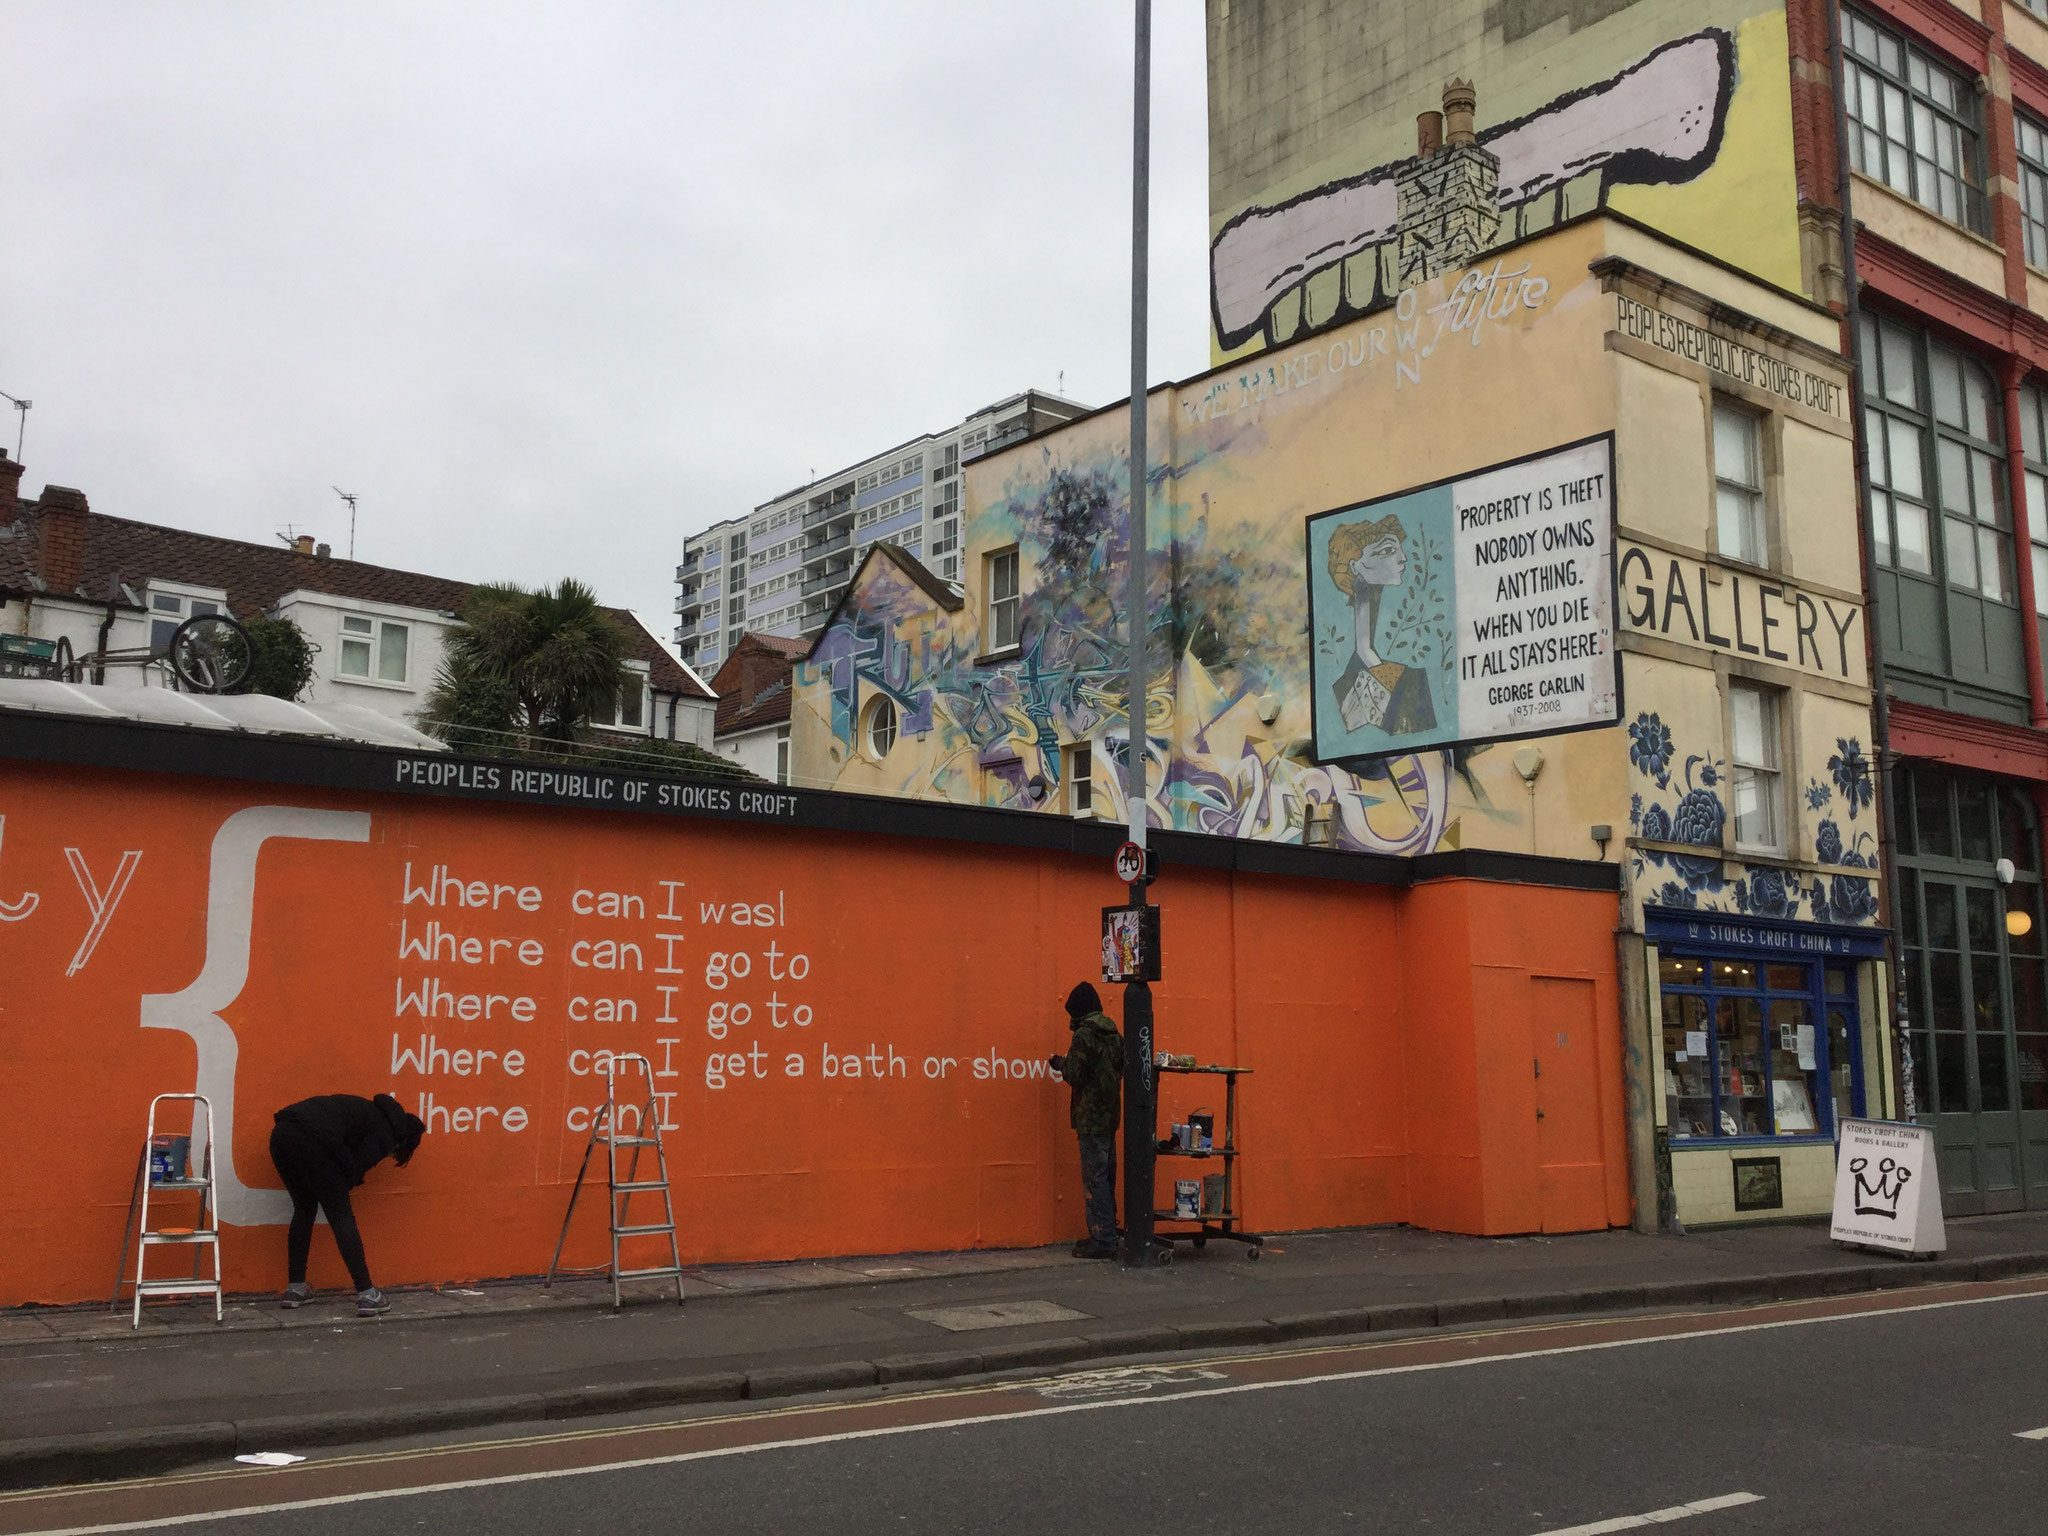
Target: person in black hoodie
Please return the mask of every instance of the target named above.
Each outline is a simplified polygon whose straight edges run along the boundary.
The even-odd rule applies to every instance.
[[[1123,1070],[1123,1041],[1114,1023],[1102,1012],[1100,995],[1092,984],[1083,982],[1073,988],[1065,1003],[1073,1040],[1067,1053],[1049,1057],[1050,1066],[1071,1086],[1070,1121],[1078,1137],[1088,1235],[1073,1246],[1074,1257],[1108,1260],[1117,1256],[1116,1194],[1116,1133],[1120,1123]]]
[[[371,1280],[349,1194],[378,1163],[391,1156],[401,1168],[408,1163],[426,1131],[423,1123],[387,1093],[368,1099],[346,1093],[310,1097],[276,1112],[270,1143],[271,1158],[292,1200],[293,1212],[288,1234],[288,1284],[279,1301],[285,1309],[298,1308],[311,1298],[306,1278],[316,1208],[325,1213],[339,1251],[357,1290],[357,1315],[368,1317],[388,1310],[389,1301]]]

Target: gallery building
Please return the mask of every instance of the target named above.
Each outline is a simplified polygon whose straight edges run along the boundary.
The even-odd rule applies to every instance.
[[[1713,1223],[1825,1211],[1840,1119],[1900,1112],[1856,475],[1851,371],[1839,313],[1808,285],[1814,222],[1802,216],[1785,11],[1751,3],[1629,5],[1522,33],[1478,4],[1398,5],[1384,30],[1409,51],[1366,49],[1332,3],[1230,8],[1210,5],[1213,371],[1150,393],[1146,803],[1152,825],[1228,839],[1426,860],[1457,850],[1507,861],[1532,888],[1565,867],[1613,869],[1617,902],[1599,921],[1619,950],[1616,1067],[1577,1089],[1624,1104],[1632,1203],[1605,1221]],[[1127,407],[1119,405],[966,468],[961,591],[949,604],[890,562],[868,560],[797,674],[791,755],[803,783],[1121,821],[1128,694],[1123,680]],[[1517,992],[1473,1028],[1485,1070],[1555,1076],[1541,1003]],[[1360,936],[1359,984],[1371,986],[1371,939]],[[1164,1042],[1174,1006],[1170,968],[1159,1011]],[[1427,1220],[1390,1199],[1379,1220]],[[1158,887],[1171,948],[1172,886]],[[1439,934],[1454,951],[1487,934]]]

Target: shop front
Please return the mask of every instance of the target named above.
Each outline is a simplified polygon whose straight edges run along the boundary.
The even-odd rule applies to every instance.
[[[1652,1038],[1658,1042],[1657,1132],[1677,1221],[1689,1225],[1822,1213],[1830,1207],[1835,1127],[1845,1118],[1884,1114],[1891,1097],[1878,1023],[1886,935],[1877,928],[1729,915],[1647,905],[1643,917],[1652,975]]]
[[[2040,835],[2031,785],[1914,762],[1899,772],[1897,807],[1898,915],[1916,1116],[1935,1127],[1945,1211],[1951,1215],[2048,1208],[2048,951],[2044,951]]]

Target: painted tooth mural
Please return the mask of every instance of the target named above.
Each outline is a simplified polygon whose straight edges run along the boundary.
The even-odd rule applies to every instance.
[[[1496,0],[1397,0],[1375,9],[1372,37],[1401,37],[1406,64],[1390,69],[1386,52],[1325,16],[1295,16],[1295,23],[1329,30],[1315,39],[1318,116],[1271,131],[1292,110],[1258,68],[1260,20],[1247,19],[1243,79],[1212,104],[1211,321],[1217,359],[1276,344],[1393,304],[1406,287],[1596,209],[1609,207],[1792,288],[1800,284],[1782,7],[1749,0],[1626,0],[1605,4],[1505,5]],[[1440,92],[1444,111],[1435,126],[1410,127]],[[1232,20],[1225,15],[1222,45],[1230,49]]]

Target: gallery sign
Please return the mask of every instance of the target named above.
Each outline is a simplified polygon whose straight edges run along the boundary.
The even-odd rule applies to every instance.
[[[1861,684],[1867,680],[1860,605],[1845,599],[1799,591],[1783,580],[1735,570],[1714,561],[1624,541],[1617,560],[1622,618],[1627,630],[1695,648],[1708,648],[1792,667],[1809,674]]]
[[[1942,1252],[1946,1246],[1933,1131],[1928,1126],[1853,1118],[1840,1121],[1831,1239],[1909,1254]]]
[[[1445,481],[1312,516],[1307,523],[1314,754],[1319,763],[1612,725],[1621,713],[1614,629],[1612,437],[1605,435]]]

